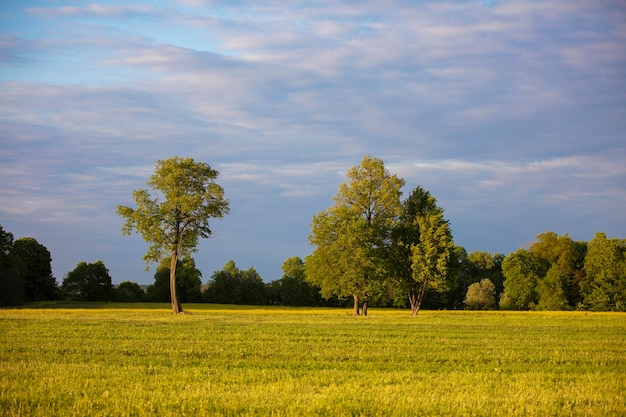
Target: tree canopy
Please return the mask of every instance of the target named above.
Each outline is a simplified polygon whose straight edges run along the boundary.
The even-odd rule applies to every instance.
[[[140,233],[149,246],[144,259],[147,263],[160,261],[165,254],[170,255],[170,293],[173,313],[183,312],[176,290],[176,267],[179,258],[188,256],[195,251],[200,238],[207,238],[213,236],[209,223],[210,218],[221,218],[229,212],[229,202],[224,196],[224,190],[214,181],[220,174],[205,163],[197,162],[190,158],[173,157],[169,159],[157,161],[155,170],[146,183],[152,189],[152,195],[148,189],[138,189],[133,192],[136,208],[119,205],[116,212],[126,220],[122,230],[123,235],[128,235],[135,231]]]
[[[113,301],[115,297],[111,278],[108,270],[102,261],[99,260],[93,263],[89,263],[82,261],[78,263],[76,268],[68,273],[63,282],[61,287],[61,291],[65,299],[73,301]]]
[[[328,298],[334,295],[341,297],[353,296],[355,313],[359,315],[359,301],[363,301],[363,314],[367,315],[367,300],[377,286],[382,285],[381,279],[385,272],[384,252],[390,237],[390,231],[400,212],[400,204],[401,188],[405,181],[385,170],[384,161],[366,154],[360,164],[349,169],[346,175],[346,182],[340,184],[337,194],[333,197],[334,205],[314,216],[308,241],[315,247],[314,252],[305,259],[307,278],[312,284],[320,286],[323,297]]]
[[[9,253],[13,260],[15,268],[20,279],[23,284],[25,301],[33,301],[52,300],[57,297],[58,289],[56,279],[53,277],[51,264],[52,260],[51,255],[47,248],[35,239],[30,237],[26,237],[15,240]]]

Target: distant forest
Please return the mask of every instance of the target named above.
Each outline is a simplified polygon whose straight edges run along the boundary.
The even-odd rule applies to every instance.
[[[551,231],[537,236],[535,242],[506,256],[500,253],[476,252],[467,253],[463,247],[455,246],[449,261],[447,288],[443,291],[427,288],[422,308],[431,309],[572,310],[607,311],[626,311],[626,239],[608,238],[605,233],[597,233],[590,242],[573,241],[567,234],[560,236]],[[11,306],[50,300],[117,302],[170,302],[169,269],[164,262],[157,267],[153,284],[144,289],[135,282],[125,281],[115,287],[104,263],[100,261],[93,263],[79,262],[74,270],[68,272],[60,285],[52,274],[50,252],[32,237],[15,238],[0,226],[0,305]],[[253,267],[241,271],[232,260],[220,270],[214,272],[203,285],[202,272],[197,269],[193,257],[179,260],[177,279],[180,300],[184,303],[211,303],[263,305],[351,307],[354,302],[350,297],[322,297],[320,287],[308,281],[305,260],[292,256],[283,262],[281,279],[266,283]],[[369,306],[409,308],[408,294],[391,278],[381,280],[368,297]]]

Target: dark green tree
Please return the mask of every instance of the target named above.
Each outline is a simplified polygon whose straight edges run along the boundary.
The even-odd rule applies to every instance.
[[[541,278],[545,275],[547,268],[547,263],[536,255],[529,251],[524,249],[520,249],[505,258],[502,264],[502,268],[505,279],[504,284],[505,289],[500,300],[500,308],[507,310],[522,310],[535,309],[538,302],[537,284]]]
[[[420,232],[420,239],[419,243],[411,245],[411,262],[413,286],[409,296],[412,316],[417,316],[426,291],[429,287],[438,292],[448,291],[453,284],[451,280],[454,275],[450,272],[451,262],[451,255],[454,249],[454,244],[448,221],[443,218],[443,210],[417,217],[417,226]]]
[[[177,291],[176,278],[176,269],[179,259],[187,257],[196,250],[199,239],[211,237],[212,231],[209,226],[209,219],[222,217],[229,212],[229,202],[224,197],[224,191],[215,181],[219,173],[206,163],[196,162],[191,158],[175,157],[157,162],[154,174],[146,182],[153,192],[152,196],[147,189],[136,189],[133,194],[137,209],[119,205],[116,213],[126,220],[122,230],[122,234],[129,235],[134,231],[138,232],[149,245],[148,251],[144,257],[147,263],[160,261],[164,255],[170,255],[169,280],[170,296],[173,313],[179,313],[183,311]]]
[[[61,289],[64,298],[73,301],[114,301],[115,295],[114,290],[109,272],[102,261],[99,260],[94,263],[79,262],[74,270],[68,273],[64,279]]]
[[[401,288],[408,300],[411,308],[412,315],[416,315],[428,291],[439,293],[449,290],[454,287],[455,276],[456,272],[452,266],[454,260],[453,253],[454,249],[450,230],[447,222],[443,217],[443,209],[437,205],[436,199],[427,191],[418,185],[403,202],[400,214],[391,231],[391,245],[389,245],[387,260],[391,277],[393,277],[394,286]]]
[[[18,305],[22,303],[24,299],[24,290],[23,283],[17,271],[15,260],[11,254],[14,242],[13,234],[9,232],[5,232],[0,224],[0,288],[3,288],[0,292],[0,306],[5,306]]]
[[[266,304],[267,300],[265,293],[265,285],[256,270],[252,267],[247,270],[239,270],[233,261],[229,260],[222,270],[215,271],[210,279],[204,294],[205,301],[212,303],[248,305],[262,305]]]
[[[119,302],[141,302],[146,300],[146,293],[137,283],[129,281],[122,281],[119,285],[115,287],[115,300]]]
[[[53,300],[58,297],[58,288],[56,280],[52,274],[50,253],[46,247],[42,245],[33,238],[25,237],[16,240],[11,248],[10,255],[15,263],[15,267],[18,275],[24,286],[24,295],[25,301],[32,301]]]
[[[292,257],[284,261],[282,267],[283,275],[278,282],[278,289],[280,296],[280,302],[282,305],[295,306],[317,306],[322,304],[319,287],[309,284],[306,280],[306,274],[304,261],[299,257]]]
[[[201,289],[201,281],[202,273],[197,269],[193,258],[184,258],[177,261],[177,267],[176,292],[180,301],[188,303],[199,302],[202,300]],[[155,282],[148,287],[146,296],[147,300],[154,302],[166,302],[171,301],[170,280],[170,271],[169,258],[164,258],[161,263],[157,268],[154,276]]]

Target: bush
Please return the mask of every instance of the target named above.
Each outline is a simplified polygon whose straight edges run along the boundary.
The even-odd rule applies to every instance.
[[[483,279],[478,283],[471,284],[468,289],[464,302],[468,307],[470,309],[480,309],[485,310],[492,309],[496,306],[495,291],[495,285],[488,279]]]

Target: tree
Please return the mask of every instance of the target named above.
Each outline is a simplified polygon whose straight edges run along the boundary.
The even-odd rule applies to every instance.
[[[201,279],[202,275],[201,271],[196,268],[194,258],[189,257],[178,260],[176,268],[176,291],[178,298],[182,302],[197,302],[201,301]],[[147,294],[147,300],[155,302],[165,302],[170,301],[171,296],[170,289],[170,276],[169,259],[165,257],[157,267],[154,277],[154,283],[148,287]]]
[[[546,274],[538,283],[537,289],[539,297],[538,308],[552,310],[573,309],[581,300],[580,287],[584,274],[583,269],[586,245],[574,242],[567,234],[561,236],[549,231],[538,236],[536,241],[528,250],[544,261],[549,266]]]
[[[565,294],[564,287],[566,284],[567,278],[561,270],[555,266],[551,266],[548,270],[545,276],[537,282],[537,288],[538,301],[537,310],[564,310],[568,309],[568,302]]]
[[[500,309],[521,310],[534,309],[537,305],[538,299],[537,288],[537,284],[546,271],[547,267],[546,263],[536,255],[529,251],[524,249],[520,249],[505,258],[502,264],[502,268],[505,279],[504,284],[505,289],[500,300]]]
[[[584,265],[586,276],[583,285],[584,306],[594,311],[626,311],[626,240],[614,239],[608,239],[605,233],[596,233],[594,237],[588,244],[588,251]]]
[[[310,284],[306,281],[306,274],[304,261],[299,257],[291,257],[284,261],[282,267],[283,275],[278,282],[278,292],[281,305],[298,306],[316,306],[321,304],[319,292],[319,288]]]
[[[68,273],[62,283],[61,291],[65,299],[73,301],[114,301],[114,290],[109,272],[102,261],[99,260],[94,263],[79,262],[74,270]]]
[[[464,302],[470,309],[481,309],[486,310],[494,308],[496,303],[495,292],[495,286],[489,279],[485,278],[480,281],[481,282],[471,284],[468,289]]]
[[[412,316],[417,316],[426,290],[429,286],[439,292],[445,291],[450,288],[449,273],[449,263],[451,254],[454,248],[454,244],[448,222],[443,217],[443,211],[436,211],[417,218],[417,224],[420,231],[420,239],[419,243],[411,245],[411,261],[413,288],[419,287],[419,291],[410,293],[411,312]]]
[[[396,282],[407,294],[413,316],[417,314],[426,291],[429,287],[438,291],[443,291],[450,287],[444,283],[448,277],[450,256],[453,249],[451,234],[447,222],[443,218],[443,209],[437,205],[436,199],[427,191],[418,185],[403,203],[400,215],[391,232],[391,243],[387,259],[390,265],[391,274]],[[439,270],[436,265],[427,266],[429,259],[419,257],[429,244],[434,256],[440,255],[443,269]],[[416,268],[427,268],[421,269],[416,273]],[[442,233],[436,237],[432,234]],[[435,269],[425,270],[431,266]],[[442,239],[437,242],[431,239]]]
[[[14,258],[11,254],[13,248],[14,240],[13,234],[9,232],[5,232],[0,224],[0,287],[2,290],[0,293],[0,306],[18,305],[22,303],[24,298],[24,291],[23,284],[16,269],[16,263]]]
[[[134,229],[150,245],[144,259],[147,263],[160,261],[164,254],[170,255],[170,295],[173,313],[179,313],[183,311],[176,289],[176,268],[179,259],[197,251],[196,247],[200,238],[208,238],[212,236],[212,231],[209,226],[209,218],[221,218],[229,212],[229,201],[224,198],[224,191],[215,181],[219,174],[206,163],[196,162],[191,158],[174,157],[169,159],[157,161],[155,170],[146,183],[153,190],[154,198],[147,189],[138,189],[133,192],[133,197],[137,206],[136,210],[127,206],[118,206],[117,213],[126,220],[122,230],[123,235],[130,235]]]
[[[381,282],[385,274],[385,248],[389,243],[391,229],[400,212],[400,204],[401,188],[404,184],[404,180],[390,174],[385,168],[382,160],[365,155],[360,165],[352,167],[346,174],[347,181],[339,186],[337,194],[333,197],[334,205],[314,216],[308,240],[315,248],[305,261],[307,281],[320,287],[322,296],[329,298],[334,295],[341,297],[354,297],[354,315],[359,315],[360,301],[363,301],[363,315],[367,315],[367,305],[368,297]]]
[[[16,240],[11,248],[10,255],[14,259],[16,271],[24,287],[24,296],[26,301],[33,301],[52,300],[57,298],[58,288],[56,281],[52,274],[50,253],[46,247],[42,245],[33,238],[25,237]]]
[[[140,302],[145,301],[146,297],[146,293],[137,283],[129,281],[122,281],[115,289],[115,300],[119,302]]]
[[[252,267],[247,270],[239,270],[234,261],[230,260],[222,270],[216,271],[213,274],[204,293],[204,298],[207,302],[225,304],[252,305],[262,305],[266,303],[265,289],[265,285],[256,270]]]

